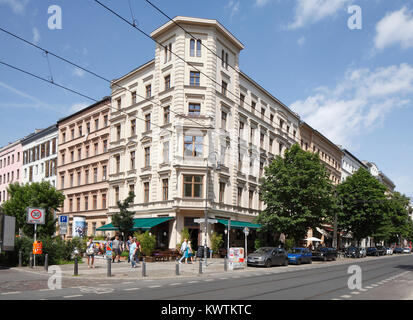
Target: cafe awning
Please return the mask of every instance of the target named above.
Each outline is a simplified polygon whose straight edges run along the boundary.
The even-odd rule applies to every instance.
[[[133,219],[133,226],[132,230],[134,231],[139,230],[148,230],[155,226],[167,221],[174,219],[174,217],[157,217],[153,218],[137,218]],[[112,223],[107,224],[96,229],[98,231],[109,231],[118,230],[118,228],[114,227]]]
[[[254,229],[257,229],[261,227],[261,225],[248,222],[239,221],[231,220],[230,227],[232,229],[243,229],[246,227]],[[224,225],[227,226],[228,226],[228,220],[222,219],[217,219],[219,224],[220,223]]]

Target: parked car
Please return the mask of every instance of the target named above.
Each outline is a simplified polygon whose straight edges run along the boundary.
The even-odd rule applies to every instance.
[[[395,254],[399,254],[403,253],[403,249],[400,247],[396,247],[395,249],[394,247],[393,253]]]
[[[367,255],[370,256],[379,256],[379,252],[377,248],[375,247],[371,247],[367,248]]]
[[[387,247],[386,250],[386,255],[392,255],[393,253],[393,249],[389,247]]]
[[[360,258],[361,256],[360,252],[360,248],[352,246],[350,247],[348,247],[345,252],[345,256],[349,258]]]
[[[288,258],[287,253],[284,249],[280,248],[270,247],[262,247],[257,250],[251,254],[247,256],[247,265],[252,266],[263,266],[270,267],[274,265],[284,265],[284,266],[288,265]]]
[[[312,263],[312,255],[311,251],[307,248],[301,248],[297,247],[291,249],[288,254],[289,263],[296,264],[298,265],[302,263]]]
[[[381,256],[386,254],[386,248],[383,246],[376,246],[377,252],[378,250],[378,255]]]
[[[359,257],[361,258],[365,258],[367,256],[367,252],[365,248],[359,248]]]
[[[321,248],[317,248],[316,250],[312,252],[312,259],[315,260],[322,260],[324,261],[331,260],[335,261],[337,258],[337,253],[336,249],[332,248],[322,247]]]
[[[403,248],[403,253],[411,253],[411,249],[407,247]]]

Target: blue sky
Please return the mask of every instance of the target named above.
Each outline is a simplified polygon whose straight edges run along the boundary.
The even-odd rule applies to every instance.
[[[152,0],[170,16],[181,15],[217,19],[246,46],[240,57],[240,68],[274,95],[300,114],[302,118],[336,143],[344,146],[360,159],[372,161],[397,184],[396,189],[413,197],[412,147],[413,133],[411,122],[413,118],[413,3],[405,0],[220,0],[203,1],[183,0],[176,1]],[[153,58],[155,44],[91,0],[0,0],[0,27],[10,31],[110,79],[116,78]],[[35,128],[44,128],[91,102],[86,99],[27,76],[0,65],[0,146],[31,133]],[[0,60],[48,78],[50,75],[47,60],[41,52],[0,31]],[[98,99],[110,94],[108,84],[49,56],[54,81]],[[133,14],[139,26],[149,33],[168,20],[142,0],[130,0]],[[48,29],[48,7],[57,4],[62,8],[62,30]],[[357,5],[362,9],[362,30],[348,29],[348,6]],[[100,0],[131,20],[128,0]]]

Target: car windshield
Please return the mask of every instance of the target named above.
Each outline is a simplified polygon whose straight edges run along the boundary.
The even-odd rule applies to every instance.
[[[262,247],[264,248],[260,248],[253,253],[261,254],[264,254],[269,252],[273,249],[272,248]]]
[[[319,248],[316,250],[324,252],[328,251],[328,248]]]
[[[290,253],[297,254],[298,254],[302,253],[302,249],[298,248],[294,248],[290,250]]]

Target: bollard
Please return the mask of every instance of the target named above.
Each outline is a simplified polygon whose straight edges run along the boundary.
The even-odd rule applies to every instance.
[[[20,249],[19,254],[19,267],[22,267],[22,252]]]
[[[224,261],[224,271],[227,271],[227,259],[225,256]]]
[[[75,259],[74,268],[74,275],[77,276],[78,274],[78,259],[76,255]]]
[[[111,277],[111,259],[107,259],[107,277]]]
[[[202,263],[203,262],[199,261],[199,274],[202,274],[203,273],[202,268]]]
[[[179,275],[179,263],[176,263],[175,273],[178,277]]]
[[[33,268],[33,253],[30,253],[30,268]]]
[[[142,277],[146,277],[147,276],[146,273],[146,263],[145,258],[143,258],[142,265]]]
[[[48,254],[45,254],[45,257],[44,268],[47,273],[48,270]]]

